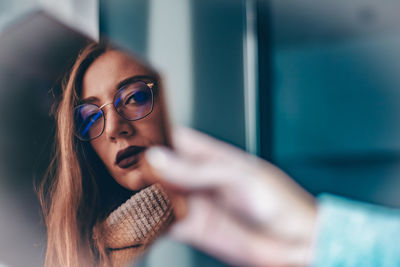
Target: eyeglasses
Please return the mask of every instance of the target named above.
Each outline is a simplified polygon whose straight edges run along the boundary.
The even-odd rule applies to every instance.
[[[91,103],[82,104],[74,108],[74,133],[80,140],[85,141],[93,140],[98,137],[103,133],[105,126],[105,117],[103,109],[106,106],[112,104],[119,115],[125,119],[131,121],[139,120],[145,117],[151,113],[153,109],[154,99],[153,89],[156,83],[152,79],[150,82],[148,77],[146,80],[140,80],[136,79],[132,80],[118,89],[113,99],[113,102],[104,104],[100,107]]]

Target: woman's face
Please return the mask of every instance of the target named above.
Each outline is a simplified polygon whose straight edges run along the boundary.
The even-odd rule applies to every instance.
[[[107,105],[103,107],[105,118],[105,126],[102,135],[97,138],[90,141],[93,148],[115,180],[122,186],[130,190],[139,190],[152,183],[144,176],[143,151],[151,145],[162,145],[165,141],[163,135],[163,118],[161,104],[157,93],[154,98],[154,107],[152,112],[147,116],[139,120],[133,121],[129,121],[120,116],[115,109],[113,105]],[[114,96],[118,89],[118,84],[127,79],[137,76],[152,76],[152,72],[142,64],[126,54],[119,51],[108,51],[95,60],[84,74],[83,83],[82,99],[86,102],[93,103],[99,106],[113,102]]]

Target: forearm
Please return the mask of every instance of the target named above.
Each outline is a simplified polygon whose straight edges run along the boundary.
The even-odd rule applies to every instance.
[[[400,211],[392,209],[362,203],[328,195],[321,195],[318,201],[319,211],[317,227],[317,234],[314,246],[314,254],[313,267],[347,266],[345,267],[360,266],[366,267],[373,266],[400,266]]]

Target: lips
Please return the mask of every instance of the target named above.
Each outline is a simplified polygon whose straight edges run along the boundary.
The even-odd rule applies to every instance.
[[[137,164],[139,161],[139,154],[143,152],[146,148],[147,147],[137,146],[130,146],[125,149],[119,151],[116,156],[116,165],[117,165],[121,168],[125,169],[132,166]]]

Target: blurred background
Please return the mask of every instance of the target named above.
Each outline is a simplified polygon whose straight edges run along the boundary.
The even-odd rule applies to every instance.
[[[311,193],[329,192],[364,201],[400,208],[400,104],[400,27],[400,2],[392,0],[318,1],[314,0],[89,0],[0,0],[0,266],[42,266],[45,246],[45,232],[40,217],[40,209],[33,190],[33,180],[41,178],[49,162],[55,123],[49,114],[50,108],[60,88],[60,81],[79,51],[87,41],[106,37],[136,54],[146,58],[161,72],[165,80],[170,114],[174,123],[196,128],[273,162],[282,168]],[[222,264],[184,245],[163,238],[144,261],[143,266],[223,266]]]

